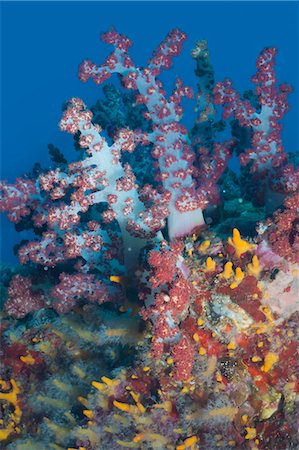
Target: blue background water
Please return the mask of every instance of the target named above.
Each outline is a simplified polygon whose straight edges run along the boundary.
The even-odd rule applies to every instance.
[[[266,46],[276,46],[279,50],[276,69],[278,80],[290,82],[296,90],[291,99],[292,108],[284,120],[283,141],[287,151],[298,151],[298,2],[277,2],[1,2],[2,37],[2,96],[1,177],[13,182],[17,176],[31,169],[36,160],[48,168],[50,164],[46,145],[51,142],[57,146],[71,159],[73,154],[72,137],[60,132],[57,126],[64,101],[74,96],[81,97],[90,107],[101,95],[101,88],[92,83],[82,84],[77,77],[77,67],[84,58],[89,58],[100,64],[111,49],[99,40],[99,34],[113,26],[120,32],[128,35],[135,42],[130,54],[141,67],[170,29],[178,27],[188,33],[188,39],[183,52],[175,61],[174,67],[163,76],[167,89],[171,89],[175,76],[181,76],[185,83],[195,88],[194,64],[189,55],[197,39],[207,39],[216,80],[222,80],[227,76],[233,79],[236,88],[241,91],[251,88],[250,78],[255,72],[255,61],[261,49]],[[1,250],[2,261],[15,262],[11,247],[23,237],[26,233],[16,233],[12,224],[2,219],[3,240]],[[185,103],[186,107],[184,121],[187,125],[192,125],[194,104],[190,101]]]

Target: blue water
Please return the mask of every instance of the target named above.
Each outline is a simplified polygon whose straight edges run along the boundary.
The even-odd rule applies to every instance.
[[[64,101],[74,96],[81,97],[90,107],[101,95],[101,88],[92,83],[82,84],[77,77],[77,67],[86,56],[99,64],[108,53],[109,48],[99,40],[100,33],[113,26],[122,33],[127,35],[135,42],[131,52],[133,58],[140,66],[144,65],[154,49],[172,28],[179,27],[188,34],[188,40],[181,55],[177,58],[173,67],[162,78],[169,90],[176,75],[182,77],[185,83],[195,88],[194,63],[190,57],[190,52],[197,40],[207,39],[216,80],[222,80],[227,76],[233,79],[236,88],[240,91],[251,88],[250,78],[255,72],[255,61],[261,49],[266,46],[275,46],[279,49],[276,71],[279,81],[286,81],[294,86],[295,91],[290,100],[292,108],[284,120],[283,140],[286,151],[296,151],[298,147],[298,2],[285,2],[1,2],[2,52],[2,96],[1,177],[13,182],[17,176],[31,169],[37,161],[46,167],[50,165],[47,149],[48,142],[55,144],[71,159],[74,153],[71,136],[59,132],[57,125]],[[2,262],[15,262],[12,250],[13,244],[20,241],[22,233],[16,233],[11,225],[2,217],[3,225]],[[192,101],[186,101],[184,123],[191,126],[194,118]]]

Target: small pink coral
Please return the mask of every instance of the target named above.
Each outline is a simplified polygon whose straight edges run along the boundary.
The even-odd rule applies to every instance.
[[[73,275],[62,273],[59,278],[61,282],[52,289],[51,294],[56,301],[54,307],[58,313],[65,313],[71,310],[79,299],[85,299],[91,302],[100,304],[109,300],[109,296],[105,287],[97,278],[94,274],[75,274]]]
[[[5,311],[11,316],[15,318],[20,319],[24,317],[29,313],[33,311],[36,311],[44,307],[45,307],[44,296],[40,292],[32,290],[32,284],[29,278],[18,275],[15,275],[11,281],[9,286],[8,293],[9,297],[4,306]]]
[[[194,362],[195,351],[195,347],[190,339],[187,335],[182,335],[178,343],[172,347],[172,354],[174,362],[175,369],[174,376],[176,380],[186,381],[190,378]]]
[[[275,211],[269,231],[268,240],[274,252],[288,261],[292,263],[299,263],[299,218],[298,214],[299,202],[299,193],[287,198],[284,203],[285,208],[284,211]]]

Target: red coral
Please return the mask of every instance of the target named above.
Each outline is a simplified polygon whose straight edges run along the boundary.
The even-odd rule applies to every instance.
[[[176,269],[177,260],[183,248],[183,244],[177,241],[170,246],[170,248],[162,248],[159,250],[155,250],[151,251],[149,257],[148,261],[152,267],[153,273],[150,279],[151,284],[153,288],[157,287],[163,284],[169,283],[173,280]]]
[[[283,166],[287,161],[287,155],[284,151],[281,139],[281,126],[279,122],[287,112],[289,108],[287,98],[292,89],[288,84],[277,86],[274,68],[277,49],[273,48],[265,48],[260,54],[257,61],[257,74],[251,79],[256,85],[255,93],[258,97],[259,104],[261,105],[261,112],[252,106],[249,100],[243,100],[238,92],[234,90],[232,82],[228,79],[215,85],[214,94],[215,103],[224,105],[223,115],[226,119],[233,115],[242,127],[246,127],[252,129],[251,142],[251,147],[241,154],[240,160],[242,165],[246,165],[252,160],[251,173],[267,174]]]
[[[299,193],[296,194],[286,199],[284,203],[285,208],[284,211],[278,211],[274,214],[270,228],[269,234],[266,232],[270,244],[274,252],[292,263],[299,263],[299,218],[298,214],[299,202]]]
[[[21,373],[24,377],[29,377],[32,372],[36,372],[44,368],[45,364],[41,354],[39,352],[32,350],[28,350],[28,346],[24,344],[17,342],[10,345],[5,342],[1,345],[3,345],[3,355],[2,359],[3,365],[7,368],[11,368],[11,375],[15,378],[19,378]]]
[[[45,307],[45,300],[43,295],[39,292],[34,292],[32,289],[32,284],[30,279],[19,275],[16,275],[11,281],[9,286],[8,293],[9,297],[5,304],[4,308],[7,313],[13,317],[19,319],[25,317],[29,312],[36,311],[44,307]]]
[[[230,298],[249,314],[257,322],[265,320],[265,316],[259,309],[261,303],[262,293],[258,286],[258,282],[254,276],[246,276],[238,286],[234,289],[232,289],[228,286],[223,286],[218,289],[219,293],[230,296]]]
[[[211,291],[208,290],[203,287],[205,286],[203,286],[197,287],[196,292],[196,294],[197,294],[193,304],[193,308],[197,315],[200,316],[202,312],[202,307],[203,303],[211,300]]]
[[[198,326],[194,318],[193,318],[189,316],[184,320],[181,322],[180,327],[181,331],[185,334],[192,338],[194,334],[198,331]]]
[[[206,330],[200,329],[201,330],[197,330],[197,334],[202,347],[205,349],[208,356],[213,356],[213,355],[217,356],[217,357],[226,353],[227,349],[213,336],[211,331],[210,330]]]
[[[152,349],[152,355],[157,359],[162,357],[170,348],[171,353],[175,355],[176,375],[176,379],[183,381],[189,377],[193,366],[193,360],[188,352],[191,352],[189,332],[185,334],[187,322],[185,321],[192,298],[195,292],[194,287],[187,278],[188,270],[184,264],[181,254],[184,245],[179,241],[175,241],[170,247],[166,247],[166,242],[161,242],[160,249],[151,252],[149,258],[149,262],[152,267],[150,281],[153,291],[149,293],[150,297],[154,296],[155,303],[143,310],[142,315],[144,319],[150,319],[154,325]],[[186,346],[186,353],[185,357],[190,358],[187,365],[184,357],[180,363],[179,358]]]
[[[24,217],[29,215],[31,211],[30,207],[28,205],[29,199],[37,194],[35,183],[31,180],[27,179],[23,179],[17,178],[15,185],[8,184],[5,182],[0,181],[0,190],[1,194],[0,205],[0,212],[7,212],[7,215],[10,221],[17,223]]]
[[[173,357],[174,361],[175,370],[174,375],[174,379],[182,381],[186,381],[190,378],[194,362],[195,348],[193,343],[188,336],[182,334],[182,335],[178,343],[173,346],[171,353]]]
[[[95,275],[89,274],[76,274],[72,275],[63,273],[60,276],[60,283],[53,288],[51,292],[52,297],[57,300],[53,307],[60,313],[65,313],[71,310],[79,299],[83,298],[91,302],[96,302],[99,304],[109,300],[109,296],[105,287],[97,278]]]

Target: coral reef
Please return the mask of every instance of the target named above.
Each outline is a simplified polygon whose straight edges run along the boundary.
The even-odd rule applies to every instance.
[[[281,120],[288,110],[287,98],[292,89],[286,83],[276,87],[274,64],[276,48],[263,49],[257,60],[256,90],[239,95],[229,80],[216,83],[206,41],[198,41],[191,55],[196,64],[197,88],[194,127],[189,131],[181,124],[183,96],[192,99],[194,92],[179,79],[175,80],[173,94],[167,95],[159,78],[163,69],[169,69],[182,50],[187,34],[175,28],[166,36],[144,68],[136,67],[129,54],[130,40],[113,29],[103,34],[103,41],[113,46],[113,51],[100,66],[86,59],[79,68],[80,80],[102,84],[117,72],[121,85],[104,84],[104,96],[89,109],[80,98],[72,98],[64,107],[59,129],[73,136],[76,158],[70,163],[53,143],[48,146],[53,166],[49,171],[36,164],[33,171],[17,179],[15,184],[1,182],[0,211],[5,212],[17,230],[32,229],[35,240],[22,242],[17,248],[21,267],[1,267],[1,294],[0,439],[2,447],[11,450],[92,450],[132,448],[143,450],[186,450],[209,449],[291,450],[297,448],[296,409],[298,401],[298,381],[296,377],[298,312],[299,257],[298,223],[299,191],[298,169],[289,160],[281,141]],[[233,154],[246,166],[239,176],[226,166]],[[219,139],[225,126],[231,135],[224,143]],[[259,199],[258,207],[249,195],[254,189]],[[229,128],[226,122],[232,115],[234,119]],[[221,110],[224,119],[215,118]]]

